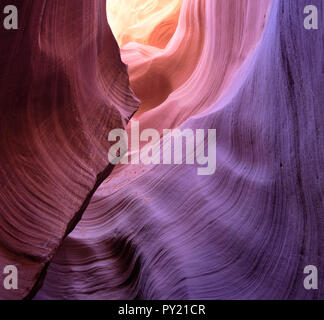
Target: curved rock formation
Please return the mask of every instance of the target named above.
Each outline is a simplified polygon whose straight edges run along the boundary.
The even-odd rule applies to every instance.
[[[195,165],[153,165],[143,171],[141,166],[129,166],[118,171],[96,192],[80,222],[58,250],[51,264],[43,287],[37,295],[38,299],[126,299],[324,299],[323,290],[305,290],[303,270],[306,265],[316,265],[320,271],[324,266],[324,207],[323,199],[324,193],[324,123],[322,118],[324,74],[323,69],[323,29],[308,32],[303,25],[305,0],[241,1],[215,0],[198,1],[205,6],[199,7],[198,2],[189,0],[184,3],[180,19],[190,12],[199,12],[187,27],[204,34],[186,32],[187,42],[180,44],[187,49],[178,63],[167,69],[161,59],[171,63],[172,58],[157,49],[130,45],[123,49],[133,51],[133,61],[150,56],[154,49],[157,55],[148,66],[161,64],[163,68],[157,75],[164,74],[168,82],[177,81],[167,89],[168,104],[157,107],[147,115],[149,125],[159,129],[172,127],[188,128],[217,129],[217,172],[210,176],[198,176]],[[138,64],[138,72],[133,79],[133,87],[141,86],[152,94],[158,93],[153,74]],[[272,8],[262,40],[258,42],[269,4]],[[313,0],[324,19],[324,6],[322,0]],[[223,22],[229,29],[214,29],[219,17]],[[182,20],[173,39],[184,32]],[[145,107],[149,109],[161,101],[152,99]],[[189,55],[191,46],[200,54]],[[323,273],[319,273],[319,285],[324,281]],[[172,39],[166,50],[176,44]],[[136,48],[142,48],[136,55]]]
[[[252,1],[202,1],[188,0],[183,2],[178,28],[166,48],[161,50],[156,48],[133,43],[126,45],[121,51],[123,60],[129,67],[131,85],[135,93],[142,101],[137,117],[141,116],[142,125],[150,127],[152,122],[156,126],[156,116],[160,117],[160,128],[176,127],[191,116],[205,109],[220,96],[244,61],[254,48],[260,39],[265,25],[270,0]],[[169,118],[170,111],[174,115]],[[158,106],[157,110],[151,110]]]
[[[0,27],[0,97],[1,105],[0,148],[1,158],[0,179],[0,299],[17,299],[32,295],[41,283],[42,274],[62,240],[75,226],[95,190],[111,171],[113,167],[108,164],[107,152],[110,145],[107,140],[109,130],[125,126],[127,120],[136,111],[138,104],[130,89],[127,70],[120,58],[120,51],[107,23],[105,0],[80,1],[74,0],[26,0],[18,2],[19,30],[6,30]],[[2,272],[5,265],[14,265],[19,269],[19,290],[5,290],[2,285],[4,276]],[[11,4],[11,1],[4,0],[1,5]]]
[[[109,23],[119,44],[121,47],[130,42],[140,43],[160,48],[164,48],[169,41],[176,29],[181,6],[183,0],[121,0],[109,0],[107,3],[107,10]]]

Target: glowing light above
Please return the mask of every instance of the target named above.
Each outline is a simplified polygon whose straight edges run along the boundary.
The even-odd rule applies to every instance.
[[[109,24],[120,46],[121,47],[130,42],[137,42],[139,43],[153,45],[161,48],[165,46],[172,36],[176,28],[181,6],[183,0],[107,0],[107,13]]]

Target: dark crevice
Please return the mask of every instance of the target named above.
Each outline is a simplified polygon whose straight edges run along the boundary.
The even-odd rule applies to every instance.
[[[24,299],[29,300],[33,299],[41,288],[47,273],[48,268],[57,250],[60,246],[66,237],[73,231],[76,226],[80,221],[92,198],[94,194],[100,186],[107,178],[111,173],[115,166],[110,163],[105,169],[105,170],[97,175],[96,183],[85,199],[81,206],[67,226],[66,231],[61,241],[50,259],[46,264],[39,275],[37,280],[35,284],[29,293]]]

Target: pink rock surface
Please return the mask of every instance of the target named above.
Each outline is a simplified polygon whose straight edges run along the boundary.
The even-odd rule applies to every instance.
[[[246,58],[253,50],[261,37],[266,21],[270,0],[252,1],[231,1],[187,0],[183,2],[178,28],[173,37],[165,49],[160,50],[154,47],[131,43],[123,47],[121,51],[123,60],[129,67],[131,85],[135,93],[142,101],[137,117],[147,110],[140,118],[143,126],[148,127],[171,128],[178,126],[189,117],[209,107],[222,93]],[[160,122],[155,121],[159,116]]]

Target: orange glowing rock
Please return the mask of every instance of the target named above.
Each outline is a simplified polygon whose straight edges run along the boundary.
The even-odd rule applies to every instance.
[[[181,6],[183,0],[108,0],[107,4],[108,20],[111,27],[118,42],[121,47],[130,42],[137,42],[143,44],[151,45],[160,48],[164,48],[174,33],[176,29]]]

